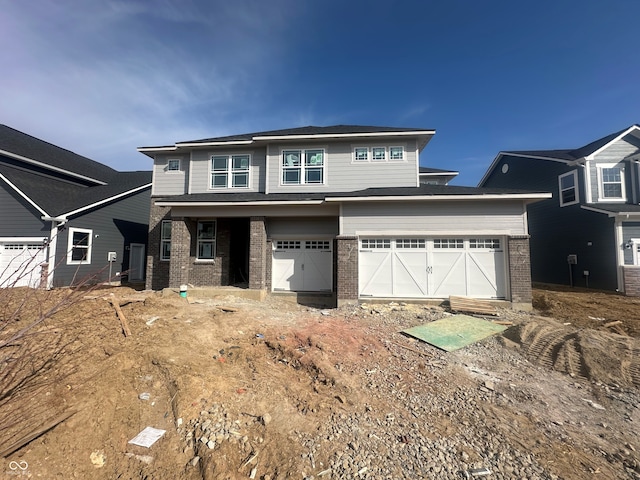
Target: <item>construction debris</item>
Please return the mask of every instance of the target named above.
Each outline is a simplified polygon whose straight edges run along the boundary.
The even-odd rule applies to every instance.
[[[450,308],[452,311],[472,313],[486,315],[499,316],[498,312],[495,306],[491,305],[488,301],[478,300],[460,296],[450,296],[449,299]]]

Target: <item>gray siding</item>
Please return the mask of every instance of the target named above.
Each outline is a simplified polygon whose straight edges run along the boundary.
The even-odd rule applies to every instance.
[[[108,281],[109,265],[107,258],[108,252],[115,251],[117,255],[117,261],[112,264],[112,273],[126,271],[129,266],[129,251],[125,248],[132,243],[138,243],[147,244],[149,214],[150,204],[150,193],[148,189],[131,196],[93,210],[69,220],[64,229],[59,232],[57,242],[56,262],[53,282],[54,286],[70,285],[88,277],[95,275],[95,281]],[[93,242],[90,265],[67,265],[68,232],[70,227],[89,229],[93,230]]]
[[[526,233],[525,209],[521,201],[480,201],[476,199],[468,201],[447,201],[429,203],[409,202],[384,203],[380,202],[363,202],[355,204],[343,204],[342,235],[356,235],[362,232],[378,232],[382,233],[405,232],[416,232],[420,234],[459,233],[460,234],[487,233],[494,232],[502,234],[519,235]]]
[[[156,155],[153,167],[153,193],[156,195],[179,195],[187,193],[187,189],[189,174],[189,155],[172,155]],[[181,169],[179,172],[173,171],[167,171],[167,163],[169,159],[181,159]]]
[[[191,164],[192,172],[190,183],[190,193],[219,192],[245,192],[249,191],[264,192],[264,180],[266,149],[252,147],[250,148],[226,148],[218,150],[207,150],[193,151]],[[250,188],[240,188],[214,189],[210,189],[211,177],[210,164],[212,155],[216,155],[235,154],[251,154],[250,173],[249,178]]]
[[[329,191],[333,192],[354,191],[375,187],[400,187],[417,185],[417,165],[419,160],[416,154],[416,141],[406,139],[401,141],[359,142],[315,142],[279,144],[271,144],[268,148],[268,162],[267,187],[269,193],[284,192],[320,192]],[[325,181],[323,185],[281,185],[282,172],[281,167],[281,150],[286,149],[304,149],[307,148],[325,148]],[[405,151],[405,161],[368,162],[353,162],[353,150],[355,146],[370,147],[376,147],[403,146]]]
[[[530,240],[532,281],[536,282],[556,284],[570,284],[568,257],[571,253],[577,255],[578,264],[571,267],[573,285],[584,286],[613,290],[617,289],[616,254],[617,248],[615,244],[614,221],[605,215],[581,209],[580,204],[563,207],[559,207],[558,175],[578,169],[579,197],[584,204],[585,195],[583,169],[559,162],[508,156],[502,157],[482,186],[526,189],[551,192],[553,198],[528,205],[527,212]],[[502,173],[502,168],[505,163],[509,165],[507,173]],[[589,277],[583,275],[584,271],[589,271]]]
[[[267,224],[267,234],[269,238],[287,238],[294,239],[318,237],[335,237],[338,233],[338,217],[318,217],[312,218],[304,217],[292,218],[269,218]]]
[[[632,173],[631,163],[623,160],[629,156],[637,153],[640,149],[640,140],[632,136],[628,135],[608,147],[594,157],[595,158],[587,163],[589,174],[591,190],[590,202],[599,202],[599,185],[597,171],[597,165],[605,163],[614,164],[620,163],[625,172],[625,190],[627,202],[633,198],[633,188],[631,175]]]
[[[32,206],[12,189],[0,180],[0,237],[40,237],[44,238],[49,236],[49,226],[39,218],[43,215]]]

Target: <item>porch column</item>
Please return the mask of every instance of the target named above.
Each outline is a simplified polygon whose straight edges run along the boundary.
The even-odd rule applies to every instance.
[[[174,288],[178,288],[183,284],[189,283],[189,264],[190,256],[191,234],[188,228],[186,219],[182,217],[175,217],[170,220],[172,220],[171,231],[171,250],[169,276],[169,287]]]
[[[337,307],[347,304],[358,303],[358,238],[355,236],[337,236],[336,241],[337,258],[336,261],[336,274],[337,282],[336,287]]]
[[[527,310],[532,310],[532,297],[531,274],[529,239],[529,235],[517,235],[508,238],[509,272],[511,299],[512,307],[516,309]]]
[[[266,231],[265,224],[265,217],[250,217],[250,223],[249,227],[250,234],[249,257],[249,289],[266,290],[267,245]]]

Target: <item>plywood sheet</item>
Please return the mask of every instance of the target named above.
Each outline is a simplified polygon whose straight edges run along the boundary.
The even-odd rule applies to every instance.
[[[405,333],[446,351],[453,351],[505,330],[507,327],[503,325],[499,325],[489,321],[465,315],[457,315],[407,329],[402,331]]]

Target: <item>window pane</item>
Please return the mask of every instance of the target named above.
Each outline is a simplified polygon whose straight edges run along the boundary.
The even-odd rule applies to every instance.
[[[314,166],[319,166],[323,165],[323,150],[305,150],[306,158],[305,165]]]
[[[213,174],[212,177],[212,184],[213,188],[226,188],[227,186],[227,174],[225,173],[223,174]]]
[[[573,202],[576,200],[575,189],[569,189],[567,190],[563,190],[562,193],[562,203],[564,204],[568,203]]]
[[[602,171],[602,177],[604,182],[620,182],[621,180],[620,169],[616,167],[617,168],[603,168]]]
[[[176,159],[173,159],[168,161],[168,168],[166,168],[170,171],[178,171],[180,167],[180,161]]]
[[[605,184],[603,187],[604,198],[621,198],[622,196],[622,189],[620,184]]]
[[[197,239],[213,239],[215,232],[215,222],[211,221],[205,221],[203,222],[198,222],[198,228]]]
[[[72,261],[82,261],[86,260],[87,256],[88,248],[80,247],[76,247],[72,249]]]
[[[301,166],[301,150],[289,150],[283,152],[283,166]]]
[[[386,157],[385,152],[385,148],[383,147],[375,147],[373,148],[372,149],[372,156],[373,160],[385,160]]]
[[[299,184],[300,182],[300,169],[286,169],[283,173],[283,183],[286,184]]]
[[[89,243],[89,234],[85,232],[73,232],[73,245],[76,246],[83,246],[88,247]]]
[[[403,158],[403,148],[401,147],[391,147],[390,150],[390,159],[395,160],[402,160]]]
[[[161,258],[166,260],[170,258],[170,254],[171,246],[170,242],[162,242],[162,245]]]
[[[561,178],[561,186],[563,189],[570,188],[574,186],[574,176],[572,175],[568,175]]]
[[[323,179],[323,175],[322,174],[323,170],[320,168],[308,168],[305,172],[305,183],[322,183]]]
[[[198,259],[213,259],[213,242],[209,241],[202,241],[204,242],[199,242],[198,247]]]
[[[232,179],[232,187],[248,187],[248,173],[234,173]]]
[[[241,156],[233,156],[233,170],[247,170],[249,167],[249,156],[247,155],[243,155]]]
[[[212,167],[214,171],[226,171],[227,169],[227,165],[228,157],[224,156],[214,156],[212,162]]]
[[[366,148],[355,148],[355,160],[360,161],[367,161],[368,159],[368,149]]]
[[[171,221],[163,221],[162,224],[161,238],[170,240],[171,236]]]

